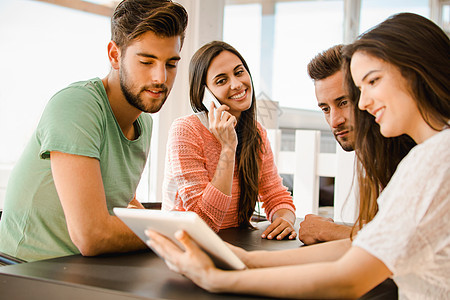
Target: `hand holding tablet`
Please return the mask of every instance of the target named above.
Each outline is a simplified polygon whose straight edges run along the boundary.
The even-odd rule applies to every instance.
[[[197,244],[200,248],[208,254],[218,268],[240,270],[246,268],[245,264],[239,259],[223,241],[195,212],[167,211],[139,209],[114,208],[114,213],[144,242],[148,239],[145,234],[145,229],[151,229],[169,238],[181,248],[184,248],[174,237],[175,232],[179,230],[184,230]]]

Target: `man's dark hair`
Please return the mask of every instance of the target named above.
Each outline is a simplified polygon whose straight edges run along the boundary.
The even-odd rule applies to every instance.
[[[340,70],[342,66],[343,62],[341,51],[344,45],[340,44],[332,47],[318,54],[311,60],[307,66],[308,75],[314,80],[321,80],[326,78],[334,74]]]
[[[183,6],[170,0],[124,0],[118,4],[111,19],[111,39],[116,43],[119,48],[124,49],[128,46],[130,42],[146,32],[151,31],[159,37],[171,37],[180,36],[183,44],[186,26],[187,28],[188,17],[187,13]]]

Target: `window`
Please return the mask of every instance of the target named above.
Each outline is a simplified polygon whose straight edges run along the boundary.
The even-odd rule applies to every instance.
[[[398,0],[394,1],[390,0],[362,0],[361,6],[360,29],[360,34],[366,31],[372,27],[383,21],[390,16],[397,13],[402,12],[410,12],[418,14],[428,18],[430,17],[430,11],[429,7],[428,0]]]
[[[306,67],[309,61],[318,53],[336,44],[342,43],[344,39],[344,0],[314,0],[292,1],[279,0],[269,1],[247,1],[227,0],[224,19],[224,40],[230,43],[240,51],[249,63],[255,84],[256,96],[262,92],[273,100],[278,101],[281,107],[287,107],[306,110],[320,111],[316,106],[313,85],[307,74]],[[361,7],[359,33],[363,32],[382,21],[391,15],[401,12],[411,12],[430,17],[430,7],[441,5],[441,13],[442,23],[448,25],[449,15],[449,7],[446,1],[441,1],[437,4],[428,0],[361,0]],[[273,17],[272,28],[267,28],[267,21]],[[267,5],[272,5],[272,17],[268,13]]]
[[[343,0],[329,0],[327,1],[299,1],[277,2],[273,9],[274,15],[263,13],[262,5],[268,4],[230,4],[225,7],[223,40],[231,44],[244,56],[252,72],[256,95],[262,92],[273,100],[278,101],[281,106],[314,110],[318,110],[315,102],[313,85],[306,71],[306,65],[318,52],[343,41]]]
[[[448,35],[450,35],[450,1],[446,2],[448,3],[443,3],[442,6],[442,24],[443,28]]]
[[[314,110],[319,110],[315,99],[313,83],[307,74],[307,64],[317,53],[343,41],[343,1],[299,1],[297,2],[281,2],[276,5],[275,16],[275,42],[274,46],[273,87],[272,99],[280,103],[280,106]]]
[[[0,35],[3,42],[0,52],[2,58],[2,71],[0,77],[0,140],[5,141],[4,147],[0,147],[0,164],[10,165],[17,161],[36,126],[47,102],[58,91],[73,82],[107,74],[110,67],[107,56],[107,44],[110,38],[109,18],[41,2],[18,0],[1,0],[0,5]]]
[[[261,20],[261,4],[248,4],[246,5],[226,5],[224,11],[224,21],[223,40],[231,45],[239,51],[246,61],[251,71],[253,81],[257,96],[260,90],[260,66]]]

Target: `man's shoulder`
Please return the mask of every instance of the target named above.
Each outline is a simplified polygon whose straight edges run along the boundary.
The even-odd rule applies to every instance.
[[[106,125],[108,117],[111,113],[108,100],[102,83],[99,78],[89,80],[76,82],[71,84],[54,95],[47,104],[43,112],[38,126],[37,133],[42,133],[47,132],[51,127],[51,132],[64,131],[68,131],[71,127],[72,129],[81,128],[96,128],[101,132]]]
[[[54,99],[63,100],[67,100],[69,99],[72,104],[74,99],[81,101],[88,99],[97,99],[98,102],[104,102],[105,99],[107,99],[107,95],[101,80],[98,78],[94,78],[89,80],[75,82],[62,89],[55,94],[52,98],[50,102],[55,101]]]
[[[80,112],[89,113],[89,112],[97,114],[98,113],[107,111],[109,103],[106,93],[101,80],[98,78],[88,80],[75,82],[62,89],[55,94],[46,105],[46,111],[60,111],[58,112],[67,111],[70,115],[70,111],[75,112]]]
[[[69,88],[73,87],[88,88],[97,87],[100,85],[102,85],[102,82],[100,78],[96,77],[95,78],[84,80],[77,81],[72,83],[67,86]]]

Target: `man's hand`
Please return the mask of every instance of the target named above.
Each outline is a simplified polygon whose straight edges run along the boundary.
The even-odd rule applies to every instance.
[[[130,201],[127,207],[127,208],[134,209],[145,209],[145,208],[136,198],[136,196],[135,196],[132,201]]]
[[[341,225],[334,223],[333,219],[319,216],[311,214],[309,214],[305,216],[305,220],[300,223],[299,236],[299,240],[307,245],[314,244],[320,242],[330,241],[335,240],[349,238],[351,230],[351,227],[345,225]]]

